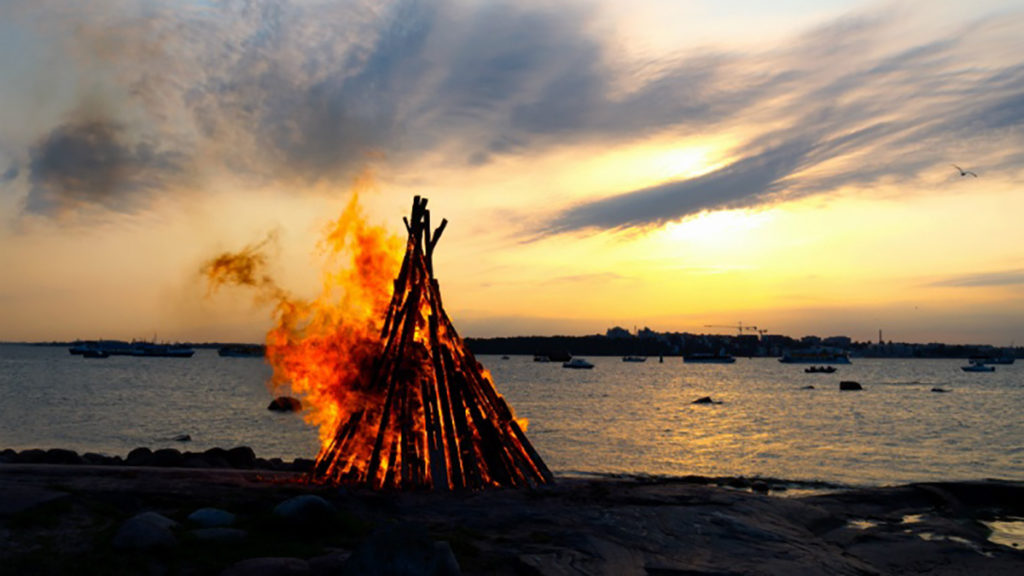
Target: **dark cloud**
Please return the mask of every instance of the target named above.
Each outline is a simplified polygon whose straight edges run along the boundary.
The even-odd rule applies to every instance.
[[[958,276],[937,281],[930,284],[930,286],[941,287],[980,287],[1003,286],[1013,286],[1024,285],[1024,269],[1012,270],[974,274]]]
[[[797,140],[754,154],[723,168],[697,178],[664,184],[578,205],[562,213],[541,230],[540,234],[553,234],[586,229],[617,229],[658,226],[685,216],[708,210],[743,206],[766,201],[766,197],[778,191],[783,180],[803,164],[812,150],[812,146],[804,141]]]
[[[62,125],[52,131],[30,152],[29,171],[30,190],[26,202],[27,211],[43,215],[55,214],[69,208],[85,205],[97,205],[114,212],[131,212],[147,202],[148,196],[164,189],[168,183],[181,175],[183,159],[176,154],[158,151],[152,143],[144,141],[132,142],[120,127],[100,120]]]
[[[655,135],[715,133],[750,124],[775,128],[743,146],[730,166],[696,179],[653,186],[570,208],[539,227],[542,234],[587,229],[649,227],[715,208],[749,205],[827,191],[839,186],[914,177],[959,141],[998,132],[1019,140],[1024,109],[1024,63],[982,67],[970,60],[959,35],[927,39],[896,49],[881,49],[893,25],[881,17],[845,18],[798,38],[785,48],[750,53],[702,50],[627,63],[600,30],[587,3],[462,2],[453,0],[374,2],[279,2],[267,0],[234,0],[171,10],[150,7],[112,16],[101,9],[62,7],[69,53],[89,83],[103,82],[121,116],[100,126],[70,120],[38,138],[31,158],[29,209],[46,214],[69,200],[119,210],[139,204],[197,166],[286,183],[346,179],[378,151],[396,166],[439,152],[444,162],[478,168],[499,157],[579,144],[634,141]],[[840,157],[873,157],[874,170],[838,168],[808,176],[799,172]],[[999,22],[974,22],[969,33],[978,38],[1020,16],[1010,13]],[[987,172],[1000,166],[962,161]]]

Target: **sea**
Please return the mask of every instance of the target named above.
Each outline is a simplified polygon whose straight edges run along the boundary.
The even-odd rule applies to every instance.
[[[556,476],[601,475],[679,476],[694,475],[777,479],[842,486],[884,486],[911,482],[987,479],[1024,480],[1024,362],[999,366],[991,373],[961,372],[965,359],[855,359],[832,374],[807,374],[804,365],[780,363],[774,358],[738,358],[734,364],[687,364],[678,357],[653,357],[642,363],[623,362],[620,357],[588,357],[594,369],[572,370],[555,363],[534,362],[532,356],[478,356],[519,418],[528,418],[527,436]],[[90,359],[69,354],[67,347],[0,344],[0,449],[60,448],[122,456],[138,446],[198,451],[214,447],[250,446],[261,458],[314,458],[318,448],[318,433],[298,415],[267,411],[272,395],[266,385],[272,370],[261,358],[220,357],[213,349],[199,349],[191,359],[120,357]],[[861,383],[861,391],[839,391],[842,379]],[[716,403],[694,404],[695,400],[708,396]]]

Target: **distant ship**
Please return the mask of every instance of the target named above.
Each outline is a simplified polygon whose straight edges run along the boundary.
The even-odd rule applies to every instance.
[[[179,344],[159,344],[151,342],[139,341],[128,342],[112,340],[102,340],[100,341],[78,341],[69,347],[69,353],[90,358],[104,358],[115,355],[143,357],[163,357],[186,358],[192,357],[195,352],[190,346]]]
[[[717,363],[722,364],[735,362],[735,358],[731,355],[722,351],[716,353],[704,352],[693,353],[684,355],[683,358],[684,363]]]
[[[786,363],[836,364],[850,364],[851,362],[846,352],[821,348],[814,349],[787,351],[779,360],[779,362]]]
[[[222,357],[264,357],[266,349],[264,345],[250,344],[230,344],[218,347],[218,355]]]
[[[623,357],[622,360],[624,362],[633,362],[637,363],[646,362],[647,358],[644,356],[629,355]]]

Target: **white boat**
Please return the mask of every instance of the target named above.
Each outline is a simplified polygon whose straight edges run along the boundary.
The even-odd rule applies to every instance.
[[[994,372],[996,367],[987,365],[982,360],[969,359],[969,365],[961,367],[961,370],[967,372]]]
[[[573,358],[572,360],[563,363],[562,368],[583,369],[590,369],[595,368],[593,364],[581,358]]]

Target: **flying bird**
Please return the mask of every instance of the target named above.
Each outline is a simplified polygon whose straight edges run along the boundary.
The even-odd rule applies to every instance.
[[[956,168],[958,170],[961,177],[969,175],[974,176],[972,177],[977,177],[977,175],[974,171],[965,170],[958,166],[954,164],[952,166]]]

